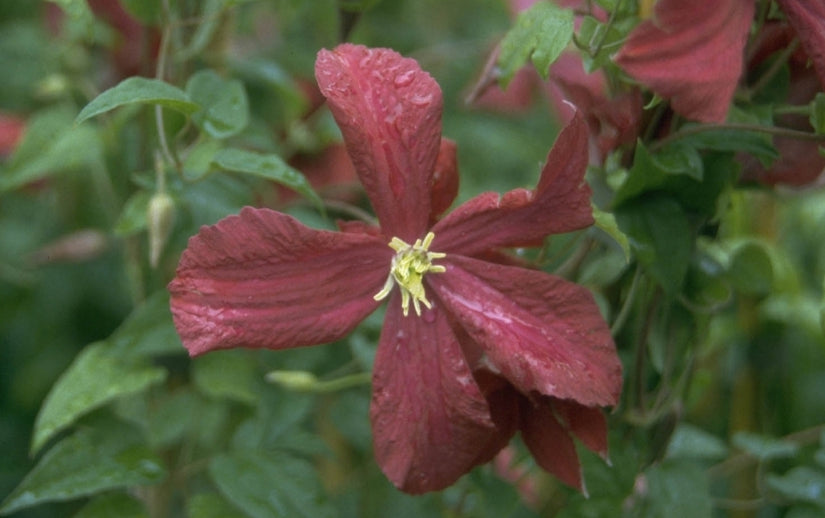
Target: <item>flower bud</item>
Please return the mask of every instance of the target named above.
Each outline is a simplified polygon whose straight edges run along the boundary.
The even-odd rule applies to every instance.
[[[160,257],[171,233],[174,223],[175,210],[174,201],[171,196],[164,192],[156,192],[149,201],[147,209],[147,219],[149,242],[149,257],[151,268],[156,268],[159,262]]]
[[[267,382],[275,383],[289,390],[304,392],[317,390],[318,382],[317,377],[312,373],[305,371],[271,371],[266,376]]]

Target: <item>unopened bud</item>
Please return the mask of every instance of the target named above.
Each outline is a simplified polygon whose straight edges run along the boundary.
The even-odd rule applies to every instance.
[[[302,392],[315,391],[318,384],[318,378],[313,374],[306,371],[271,371],[266,376],[266,381],[277,384],[287,389]]]
[[[147,217],[149,244],[149,256],[151,268],[156,268],[159,262],[162,253],[171,233],[174,224],[175,210],[174,200],[166,192],[158,192],[153,195],[148,204],[147,211]]]

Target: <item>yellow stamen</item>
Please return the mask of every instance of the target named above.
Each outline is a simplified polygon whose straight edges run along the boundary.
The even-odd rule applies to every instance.
[[[428,308],[432,307],[426,296],[423,283],[424,275],[428,273],[442,273],[446,271],[445,267],[432,264],[433,259],[444,258],[447,254],[427,251],[435,236],[431,231],[422,239],[418,239],[411,245],[394,236],[388,246],[397,252],[392,260],[390,272],[383,288],[374,296],[374,300],[382,300],[387,297],[393,288],[393,284],[397,284],[401,290],[402,304],[402,309],[404,316],[408,316],[411,299],[417,316],[421,315],[421,304]]]

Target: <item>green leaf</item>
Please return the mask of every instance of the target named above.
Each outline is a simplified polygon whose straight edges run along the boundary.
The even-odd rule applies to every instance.
[[[63,501],[93,494],[105,490],[130,486],[151,485],[159,482],[167,475],[161,461],[142,444],[131,426],[112,421],[90,428],[85,428],[59,442],[45,454],[19,485],[5,500],[0,508],[0,514],[6,514],[41,503],[52,501]]]
[[[84,32],[91,33],[94,20],[94,16],[88,5],[86,0],[50,0],[59,5],[69,16],[74,21],[84,28]]]
[[[169,303],[169,294],[164,288],[149,297],[139,306],[134,310],[108,340],[112,344],[114,353],[121,357],[136,360],[142,360],[162,354],[181,354],[185,352],[173,323]]]
[[[732,439],[732,444],[736,447],[763,461],[771,459],[783,458],[787,458],[795,455],[798,449],[797,445],[793,443],[754,433],[748,432],[737,432]]]
[[[695,464],[685,461],[666,460],[660,464],[652,466],[645,472],[646,490],[643,495],[641,504],[634,507],[634,516],[649,518],[709,518],[713,515],[707,474]]]
[[[141,502],[123,493],[109,493],[95,498],[81,509],[73,518],[109,518],[113,517],[122,518],[148,518],[149,516]]]
[[[249,109],[247,97],[242,83],[238,80],[225,79],[212,70],[206,69],[195,73],[187,82],[186,92],[191,100],[201,106],[202,110],[195,112],[192,116],[192,120],[200,129],[216,139],[223,139],[236,134],[245,128],[249,121]]]
[[[662,286],[668,294],[673,295],[679,292],[682,286],[689,266],[693,245],[692,231],[686,215],[678,203],[669,196],[655,195],[637,199],[617,209],[615,213],[619,226],[628,236],[633,250],[638,260]]]
[[[125,362],[108,342],[97,342],[86,347],[75,359],[66,371],[61,375],[48,394],[36,419],[31,448],[31,454],[37,453],[48,440],[87,413],[119,397],[141,391],[165,379],[166,372],[161,368]]]
[[[255,175],[281,184],[294,190],[315,204],[319,211],[323,211],[323,202],[310,185],[305,176],[285,163],[279,156],[272,154],[262,154],[235,148],[219,150],[214,157],[213,163],[225,170]]]
[[[103,167],[103,146],[98,131],[90,127],[74,128],[71,124],[71,114],[66,109],[58,108],[43,111],[34,116],[28,124],[22,141],[11,159],[7,168],[0,177],[0,192],[17,188],[28,183],[68,171],[79,171]]]
[[[636,147],[633,166],[629,171],[627,179],[617,192],[613,202],[617,207],[629,200],[646,192],[657,190],[667,190],[669,184],[679,175],[683,175],[697,182],[701,182],[704,176],[704,168],[702,160],[696,149],[678,142],[667,146],[654,153],[649,152],[640,141]]]
[[[323,499],[320,485],[313,467],[310,463],[281,452],[245,450],[215,456],[209,466],[209,472],[213,480],[226,498],[252,518],[299,518],[321,518],[333,516],[332,510]]]
[[[724,441],[698,427],[686,423],[682,423],[677,427],[672,436],[668,445],[667,452],[667,458],[674,458],[710,460],[712,461],[724,459],[728,453],[728,449]]]
[[[773,145],[770,136],[762,132],[726,129],[714,129],[702,131],[679,141],[694,146],[699,149],[720,151],[746,152],[753,155],[766,165],[779,158],[779,153]],[[689,123],[684,126],[684,131],[699,125]]]
[[[200,493],[190,498],[187,502],[187,518],[247,518],[247,515],[243,513],[233,506],[218,494],[210,493]]]
[[[825,508],[825,472],[805,466],[799,466],[793,468],[783,475],[768,474],[767,479],[768,487],[786,499],[797,502],[807,502],[817,504]]]
[[[126,202],[123,209],[114,226],[113,231],[119,236],[126,237],[137,233],[143,230],[147,227],[147,209],[152,193],[148,191],[141,190],[134,193]]]
[[[738,248],[732,258],[729,268],[729,276],[733,285],[741,292],[752,295],[763,296],[770,294],[773,287],[774,274],[772,262],[768,252],[762,244],[752,241],[744,244]]]
[[[592,210],[595,222],[595,226],[607,233],[611,237],[619,244],[624,254],[626,261],[630,261],[630,245],[628,237],[620,230],[615,218],[614,214],[602,210],[592,205]]]
[[[197,181],[203,178],[210,173],[212,163],[216,153],[222,148],[222,142],[212,139],[205,139],[194,146],[186,157],[183,163],[183,178],[188,181]]]
[[[202,356],[194,360],[192,366],[192,374],[194,384],[200,392],[211,397],[225,398],[253,405],[259,400],[261,375],[257,371],[255,365],[247,351],[240,350],[238,351],[218,351],[211,354]]]
[[[559,56],[571,40],[574,28],[572,10],[559,7],[551,2],[539,2],[518,15],[514,26],[505,36],[501,44],[498,65],[501,71],[500,81],[505,87],[520,68],[530,59],[541,76],[547,78],[550,66]]]
[[[170,84],[160,80],[141,77],[131,77],[124,80],[117,85],[101,93],[83,108],[75,120],[75,124],[79,124],[92,117],[119,107],[137,103],[158,105],[170,108],[189,115],[200,109],[199,105],[192,101],[184,91]]]

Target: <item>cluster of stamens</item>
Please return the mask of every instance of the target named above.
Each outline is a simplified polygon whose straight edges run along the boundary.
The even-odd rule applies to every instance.
[[[422,239],[418,239],[411,245],[396,237],[390,241],[389,247],[396,251],[391,263],[390,273],[382,289],[374,296],[374,300],[382,300],[387,297],[393,288],[393,284],[397,284],[401,291],[403,315],[407,317],[411,299],[417,316],[421,315],[421,304],[428,308],[432,307],[426,296],[423,283],[424,275],[428,273],[442,273],[446,271],[445,267],[432,264],[432,260],[444,258],[447,254],[427,251],[435,236],[430,232]]]

